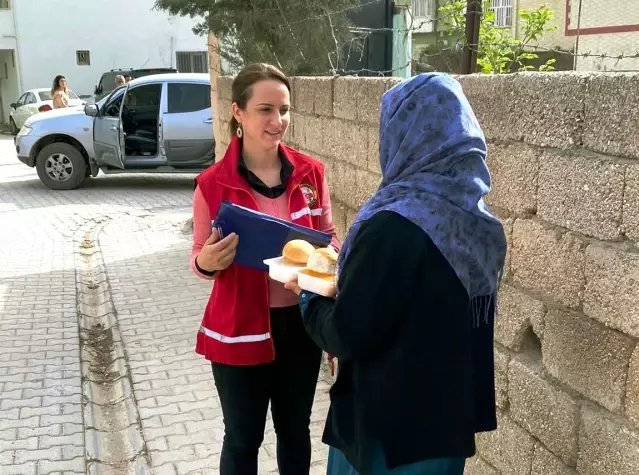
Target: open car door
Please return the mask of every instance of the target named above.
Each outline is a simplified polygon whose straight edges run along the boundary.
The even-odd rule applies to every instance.
[[[94,148],[96,156],[96,160],[99,167],[107,166],[124,169],[123,156],[123,151],[124,135],[121,118],[121,111],[122,101],[126,88],[122,88],[115,92],[100,109],[99,113],[94,119],[93,132]]]

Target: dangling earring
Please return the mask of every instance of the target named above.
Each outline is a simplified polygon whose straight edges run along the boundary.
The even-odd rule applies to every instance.
[[[238,126],[236,132],[237,137],[241,139],[243,135],[243,130],[241,124],[238,124]]]

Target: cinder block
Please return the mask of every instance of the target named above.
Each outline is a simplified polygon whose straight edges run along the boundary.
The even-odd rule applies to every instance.
[[[486,461],[501,471],[501,475],[528,475],[531,467],[535,440],[521,427],[513,421],[506,415],[502,415],[499,419],[497,431],[477,434],[476,441],[478,454]]]
[[[556,72],[552,74],[527,72],[509,75],[481,75],[455,76],[461,83],[464,91],[488,139],[521,141],[534,145],[566,148],[581,144],[583,133],[583,110],[587,89],[588,75],[584,74]]]
[[[502,208],[514,213],[530,213],[535,212],[537,205],[537,178],[539,167],[538,159],[539,151],[524,144],[492,144],[489,148],[487,161],[491,175],[491,190],[485,201],[491,206]]]
[[[346,235],[346,230],[347,208],[343,204],[338,201],[332,201],[332,215],[338,239],[343,242]]]
[[[361,78],[355,77],[342,77],[335,79],[334,84],[333,109],[333,113],[335,117],[349,120],[353,120],[357,119],[357,103],[358,89],[360,84]]]
[[[384,78],[361,78],[358,85],[357,102],[358,100],[357,113],[357,117],[358,121],[378,126],[379,122],[381,100],[388,87],[388,79]]]
[[[219,118],[220,119],[225,122],[230,122],[233,116],[232,107],[232,101],[225,99],[220,99],[217,113]]]
[[[309,114],[314,114],[327,117],[333,117],[333,83],[334,79],[331,77],[295,77],[293,80],[293,88],[294,92],[293,103],[293,109],[297,112]]]
[[[565,464],[541,444],[537,443],[535,446],[532,466],[531,475],[578,475],[575,471]]]
[[[583,297],[584,275],[583,269],[584,255],[583,242],[571,233],[561,234],[553,229],[547,229],[537,221],[517,219],[513,226],[511,258],[511,266],[514,282],[522,287],[536,291],[553,300],[568,307],[576,308],[580,306]]]
[[[627,237],[635,242],[639,243],[639,166],[628,166],[625,179],[625,185],[622,224],[623,230]]]
[[[639,471],[639,433],[630,430],[612,419],[604,412],[585,405],[582,410],[582,419],[579,442],[580,449],[577,470],[580,475],[636,475]]]
[[[512,242],[513,225],[515,220],[512,218],[500,218],[503,226],[505,235],[506,235],[507,247],[506,255],[503,272],[503,279],[510,279],[512,275],[511,264]]]
[[[219,99],[225,100],[232,101],[232,85],[234,78],[230,76],[220,76],[217,81],[218,95]]]
[[[291,98],[292,104],[292,108],[296,113],[307,114],[313,114],[313,104],[312,87],[313,83],[316,78],[312,77],[295,77],[291,79],[293,87],[293,95]]]
[[[629,370],[627,384],[625,400],[625,413],[632,423],[639,428],[639,344],[633,353],[629,366]]]
[[[511,418],[538,439],[555,454],[561,458],[566,464],[575,466],[577,454],[577,436],[579,424],[579,407],[572,397],[559,388],[555,387],[541,375],[541,368],[535,367],[534,363],[526,364],[522,360],[513,359],[509,365],[508,382]]]
[[[505,352],[496,347],[494,351],[495,380],[496,398],[496,406],[504,411],[508,405],[508,366],[510,362],[510,356]]]
[[[367,133],[368,137],[367,142],[368,147],[367,154],[367,166],[368,170],[374,173],[381,175],[381,171],[379,149],[379,127],[368,126]]]
[[[543,363],[551,375],[613,412],[621,412],[629,361],[636,344],[631,338],[616,331],[608,329],[589,318],[582,315],[553,310],[546,315],[544,338],[542,345]]]
[[[292,113],[291,121],[289,128],[290,129],[288,134],[290,138],[291,145],[298,149],[302,149],[306,147],[306,138],[307,118],[305,115],[297,113]]]
[[[639,119],[639,74],[634,73],[591,74],[588,85],[588,93],[585,98],[585,117],[583,141],[585,147],[606,154],[635,158],[639,158],[639,143],[635,132]]]
[[[617,329],[635,337],[639,337],[639,253],[631,252],[591,245],[586,249],[586,287],[584,299],[584,312],[590,316],[613,328]]]
[[[337,161],[334,164],[334,190],[336,197],[348,207],[357,210],[366,202],[379,186],[380,177],[366,170],[357,168],[354,166],[345,162]]]
[[[538,201],[538,216],[546,221],[599,239],[612,240],[618,238],[620,233],[624,184],[625,166],[603,158],[571,153],[558,153],[546,150],[540,161]]]
[[[318,117],[310,116],[305,116],[305,147],[312,152],[320,154],[324,153],[324,142],[325,138],[324,129],[324,120]]]
[[[478,456],[474,456],[466,461],[464,475],[500,475],[500,472],[495,468]]]
[[[334,119],[322,119],[325,121],[324,132],[323,153],[334,158],[351,164],[359,168],[367,169],[367,164],[368,137],[366,127],[358,125],[357,122]]]
[[[495,335],[496,340],[502,344],[516,351],[520,351],[523,341],[527,329],[532,327],[534,332],[540,339],[543,338],[543,329],[544,317],[546,310],[543,303],[530,297],[524,293],[506,284],[501,284],[498,301]]]

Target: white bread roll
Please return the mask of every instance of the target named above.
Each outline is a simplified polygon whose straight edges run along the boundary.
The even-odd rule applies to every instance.
[[[308,258],[307,267],[310,270],[321,274],[332,275],[335,273],[338,256],[337,252],[331,247],[316,249]]]
[[[282,255],[285,259],[295,264],[306,265],[310,256],[315,250],[314,246],[308,242],[303,240],[291,240],[283,248]]]

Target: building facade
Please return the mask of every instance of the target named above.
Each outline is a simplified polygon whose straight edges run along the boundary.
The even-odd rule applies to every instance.
[[[112,69],[172,67],[184,72],[208,72],[207,38],[194,34],[192,30],[199,20],[190,18],[169,16],[166,12],[154,10],[154,0],[85,0],[74,2],[62,0],[0,0],[0,122],[7,123],[11,103],[16,101],[23,90],[34,88],[51,87],[54,76],[61,74],[66,76],[71,89],[80,96],[91,96],[102,74]]]

